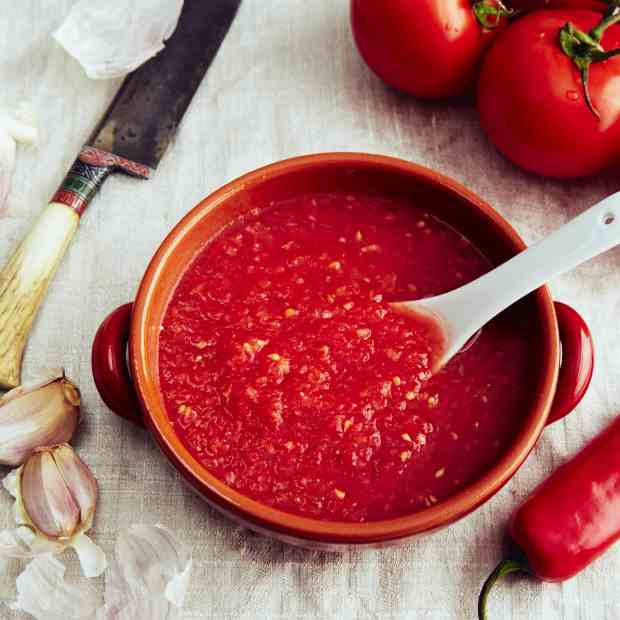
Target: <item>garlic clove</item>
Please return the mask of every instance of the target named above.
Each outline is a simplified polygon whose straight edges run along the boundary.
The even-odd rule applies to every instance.
[[[60,473],[72,495],[72,496],[80,511],[80,522],[84,529],[90,528],[96,507],[98,489],[96,480],[90,470],[79,458],[71,447],[66,444],[55,448],[52,455]]]
[[[21,465],[37,448],[67,442],[73,437],[79,421],[80,413],[80,393],[76,386],[66,379],[62,371],[50,379],[30,386],[23,386],[10,391],[0,399],[0,464],[16,466]]]
[[[6,476],[2,483],[5,489],[16,498],[14,506],[15,520],[19,527],[0,532],[0,563],[7,558],[37,557],[43,553],[59,554],[69,547],[73,547],[79,558],[84,575],[88,577],[97,577],[107,568],[105,553],[84,534],[92,525],[97,499],[97,482],[89,469],[67,443],[52,447],[39,449],[18,469]]]
[[[52,539],[68,539],[75,533],[80,522],[80,510],[55,461],[51,450],[43,450],[31,456],[24,465],[18,480],[18,501],[28,522],[35,530]]]

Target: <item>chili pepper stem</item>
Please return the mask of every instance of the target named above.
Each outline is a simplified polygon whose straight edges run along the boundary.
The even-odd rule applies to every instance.
[[[485,581],[482,587],[478,600],[478,616],[479,620],[487,620],[487,614],[486,610],[488,597],[491,590],[497,581],[504,576],[510,573],[517,572],[530,572],[522,562],[512,559],[506,559],[501,561],[498,565]]]

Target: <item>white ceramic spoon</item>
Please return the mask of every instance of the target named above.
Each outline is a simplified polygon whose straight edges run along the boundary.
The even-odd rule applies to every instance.
[[[444,346],[434,365],[437,372],[490,320],[515,302],[553,278],[602,253],[620,243],[620,191],[606,198],[575,218],[552,234],[481,277],[455,290],[436,296],[413,301],[395,302],[390,305],[399,311],[433,318],[440,326],[444,339]]]

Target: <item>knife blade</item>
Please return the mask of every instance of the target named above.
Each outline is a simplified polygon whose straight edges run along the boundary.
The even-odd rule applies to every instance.
[[[175,32],[166,45],[164,52],[152,59],[128,77],[124,82],[103,119],[87,143],[92,146],[128,160],[156,168],[204,75],[217,53],[228,31],[241,0],[185,0],[185,5]]]
[[[12,388],[20,384],[22,356],[30,329],[50,283],[78,227],[79,220],[104,181],[113,173],[120,172],[147,180],[157,167],[206,72],[213,61],[235,17],[241,0],[185,0],[176,30],[167,42],[163,51],[132,73],[126,78],[103,118],[82,150],[59,188],[27,236],[0,273],[0,388]]]

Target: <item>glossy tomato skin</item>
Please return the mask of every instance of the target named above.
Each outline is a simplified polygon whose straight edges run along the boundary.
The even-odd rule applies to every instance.
[[[609,6],[606,2],[599,0],[512,0],[507,3],[512,10],[519,11],[523,11],[527,12],[535,10],[549,9],[560,10],[566,9],[589,10],[600,12],[604,12]]]
[[[474,87],[481,59],[484,52],[506,20],[501,20],[499,27],[492,30],[484,30],[476,19],[472,7],[472,0],[351,0],[351,23],[355,41],[362,56],[370,68],[389,85],[421,98],[445,98],[464,94]]]
[[[482,126],[492,142],[509,159],[522,168],[545,176],[563,178],[584,176],[596,173],[611,165],[620,153],[620,56],[591,66],[590,77],[590,90],[593,102],[600,114],[600,121],[588,108],[585,101],[579,72],[570,58],[563,53],[559,45],[559,30],[569,21],[581,30],[588,31],[599,22],[601,15],[591,11],[538,11],[518,19],[498,37],[483,63],[478,84],[477,105]],[[620,47],[620,25],[608,29],[603,38],[604,49]]]

